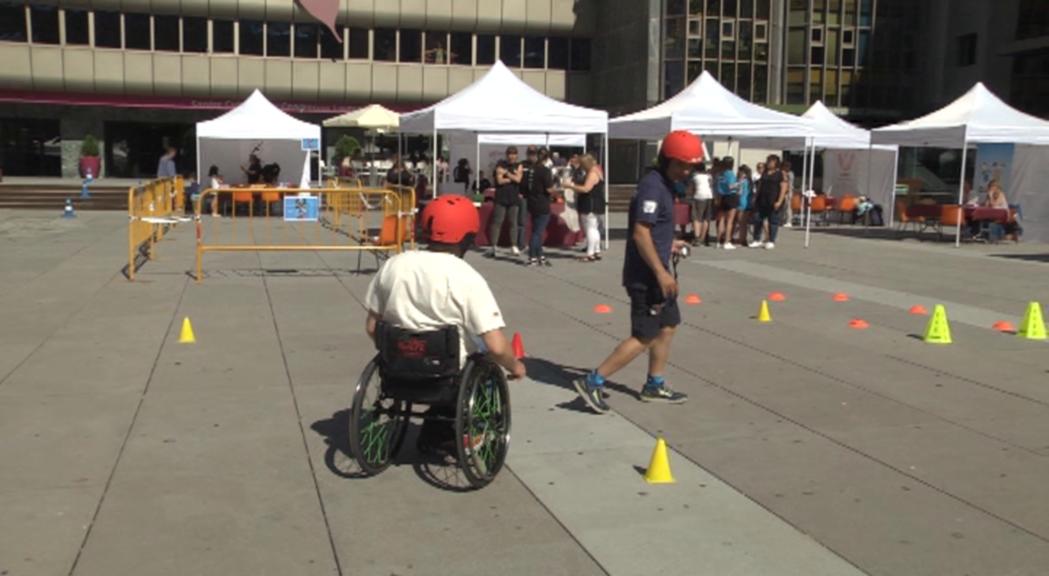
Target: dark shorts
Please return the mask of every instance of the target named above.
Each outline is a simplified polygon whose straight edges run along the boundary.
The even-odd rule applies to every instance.
[[[719,209],[722,211],[728,211],[738,209],[739,205],[740,199],[738,194],[720,195],[719,202]]]
[[[708,199],[702,200],[696,199],[692,199],[692,214],[693,220],[702,222],[713,219],[713,199]]]
[[[681,322],[680,312],[675,299],[663,301],[658,289],[654,290],[628,287],[627,292],[630,299],[631,336],[643,341],[648,341],[657,338],[663,328],[678,326]]]

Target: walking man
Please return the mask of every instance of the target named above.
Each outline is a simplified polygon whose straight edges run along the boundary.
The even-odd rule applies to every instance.
[[[675,276],[671,271],[671,257],[685,248],[685,242],[674,238],[674,183],[686,181],[696,165],[703,160],[703,147],[700,138],[686,131],[675,131],[668,134],[663,141],[658,160],[658,170],[651,171],[640,181],[630,205],[628,221],[629,229],[622,279],[630,300],[631,333],[596,370],[573,381],[574,386],[589,406],[600,414],[610,409],[604,398],[605,381],[645,351],[649,352],[648,375],[640,394],[640,400],[648,402],[684,403],[688,396],[672,391],[666,384],[664,374],[674,333],[681,320],[676,300],[678,288]]]

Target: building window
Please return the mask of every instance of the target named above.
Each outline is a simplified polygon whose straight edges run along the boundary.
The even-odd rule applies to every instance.
[[[788,33],[788,65],[804,65],[806,62],[806,28],[791,28]]]
[[[5,117],[0,120],[0,171],[8,175],[27,176],[61,176],[61,145],[60,122],[57,118],[43,119]],[[4,32],[0,32],[0,39],[8,41],[8,37]],[[22,26],[25,33],[24,11],[22,11]],[[0,31],[5,29],[5,23],[0,23]]]
[[[310,59],[316,59],[318,52],[318,29],[317,25],[309,23],[295,23],[295,32],[294,55],[297,58]]]
[[[284,22],[267,22],[266,27],[266,55],[269,57],[289,57],[291,54],[291,36],[290,23]]]
[[[702,71],[702,63],[699,61],[689,61],[687,64],[687,76],[686,81],[690,84],[701,75]]]
[[[565,70],[568,68],[569,49],[569,42],[567,38],[563,37],[552,37],[548,39],[548,69]]]
[[[736,71],[736,94],[742,98],[749,101],[751,100],[751,66],[748,64],[738,64]]]
[[[504,35],[500,37],[500,58],[506,66],[517,68],[521,66],[521,37],[513,35]]]
[[[861,30],[858,35],[857,58],[857,65],[862,67],[866,65],[869,57],[869,46],[870,32],[868,31]]]
[[[822,47],[813,46],[811,49],[811,56],[810,63],[813,65],[820,65],[824,64],[825,52],[824,48]]]
[[[733,20],[723,20],[721,24],[721,32],[722,40],[726,41],[735,40],[735,26],[736,22]]]
[[[369,59],[369,30],[362,28],[349,28],[349,59]]]
[[[723,0],[723,9],[722,13],[724,17],[735,17],[737,14],[737,0]],[[749,0],[741,0],[745,2]]]
[[[703,11],[704,0],[689,0],[689,15],[701,15]]]
[[[576,71],[589,71],[591,66],[591,44],[589,39],[571,39],[571,70]]]
[[[265,31],[263,23],[255,21],[247,21],[241,20],[239,23],[239,53],[243,55],[255,55],[260,56],[264,55],[264,49]]]
[[[666,0],[666,16],[679,16],[685,14],[686,4],[685,0]]]
[[[665,29],[664,36],[664,58],[669,59],[680,59],[684,57],[685,47],[685,37],[686,27],[684,18],[675,18],[665,20],[664,25]]]
[[[754,41],[757,43],[768,42],[768,26],[766,22],[755,22],[754,27]]]
[[[788,71],[787,80],[787,104],[805,104],[805,83],[804,85],[805,72],[805,68],[793,68]]]
[[[721,66],[721,73],[719,77],[719,82],[729,91],[735,92],[735,65],[732,63],[723,63]]]
[[[374,59],[377,61],[396,62],[397,58],[396,43],[396,31],[392,29],[379,28],[374,30]]]
[[[763,65],[757,65],[754,69],[753,94],[753,102],[762,103],[767,103],[768,99],[768,68]]]
[[[687,46],[687,58],[694,60],[698,60],[702,58],[702,53],[703,47],[701,38],[689,38]]]
[[[809,69],[810,81],[810,90],[808,104],[812,104],[823,98],[822,82],[823,78],[822,70],[818,68]]]
[[[25,7],[20,1],[16,4],[10,0],[0,1],[0,41],[9,42],[26,42],[28,39],[26,32],[26,24]]]
[[[860,0],[859,25],[862,26],[871,26],[873,21],[873,0]]]
[[[756,8],[756,13],[755,18],[763,20],[767,20],[770,18],[771,8],[771,0],[755,0]]]
[[[705,51],[707,59],[717,59],[720,42],[720,28],[717,19],[707,19],[706,26],[707,33],[705,37]]]
[[[444,65],[448,64],[448,57],[447,42],[448,34],[444,32],[426,32],[426,47],[424,60],[426,63]]]
[[[1044,0],[1021,0],[1018,10],[1018,17],[1016,39],[1021,40],[1049,35],[1049,10],[1046,5]],[[1023,55],[1016,58],[1025,58]]]
[[[57,7],[51,6],[30,6],[30,14],[32,26],[32,39],[33,43],[44,44],[59,44],[59,15]]]
[[[751,60],[753,43],[752,32],[752,24],[748,21],[739,21],[738,26],[739,58],[742,60]]]
[[[422,61],[422,32],[419,30],[400,30],[400,36],[399,61],[403,62],[418,63]]]
[[[493,65],[496,59],[495,36],[479,34],[476,37],[476,65]]]
[[[690,19],[688,22],[688,33],[690,37],[702,37],[702,19]]]
[[[810,31],[810,38],[812,46],[822,46],[824,39],[824,28],[821,26],[813,26]]]
[[[968,34],[957,37],[957,64],[960,68],[975,65],[977,58],[977,49],[978,39],[977,34]]]
[[[707,0],[707,8],[706,13],[711,17],[719,17],[721,12],[721,5],[720,0]],[[714,71],[712,75],[716,76],[718,72]]]
[[[842,32],[842,46],[847,48],[851,48],[855,46],[855,29],[843,29]]]
[[[684,68],[681,61],[667,61],[664,66],[664,98],[669,98],[675,95],[684,88]]]
[[[94,19],[94,42],[96,47],[115,48],[121,48],[121,17],[119,13],[106,11],[95,11],[93,15]]]
[[[225,20],[214,20],[212,23],[212,51],[215,53],[234,53],[234,22]]]
[[[88,45],[90,42],[88,20],[88,12],[84,10],[65,9],[65,43],[71,45]]]
[[[473,55],[473,36],[469,33],[459,32],[451,33],[450,54],[450,63],[457,65],[472,65]]]
[[[207,32],[208,27],[206,18],[198,17],[183,17],[182,22],[182,43],[184,52],[205,53],[208,51]]]
[[[739,18],[753,18],[754,10],[754,0],[741,0],[739,10]]]
[[[538,36],[527,36],[524,40],[524,68],[543,69],[546,65],[546,42],[544,37]]]
[[[343,60],[345,36],[345,29],[341,26],[336,26],[336,33],[334,34],[326,28],[319,29],[318,33],[320,42],[321,58],[332,60]]]
[[[755,43],[754,48],[754,59],[759,62],[766,62],[768,59],[768,42],[762,43]]]
[[[155,49],[159,51],[168,51],[177,52],[181,49],[179,43],[180,39],[179,16],[159,15],[154,17],[154,37]]]
[[[150,16],[146,14],[129,13],[124,15],[124,25],[125,29],[124,38],[124,46],[127,49],[138,50],[152,50],[151,37],[151,27]],[[96,19],[96,41],[97,39],[97,17]]]
[[[808,0],[790,0],[789,7],[789,25],[794,26],[803,26],[808,24],[808,18],[809,4]]]

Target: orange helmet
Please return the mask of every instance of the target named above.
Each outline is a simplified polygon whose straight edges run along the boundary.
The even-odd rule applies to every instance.
[[[669,133],[663,140],[660,153],[664,157],[681,161],[690,164],[697,164],[703,161],[704,157],[704,151],[703,144],[700,138],[690,132],[683,130],[677,130]]]
[[[436,198],[427,205],[422,214],[422,227],[430,242],[451,245],[460,245],[466,240],[471,242],[480,229],[480,219],[478,211],[471,200],[464,196],[450,194]]]

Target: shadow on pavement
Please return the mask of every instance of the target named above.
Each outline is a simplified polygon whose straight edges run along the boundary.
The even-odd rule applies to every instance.
[[[572,380],[587,375],[589,369],[561,365],[544,359],[527,357],[522,360],[525,363],[529,378],[536,382],[575,391]],[[610,380],[605,383],[605,389],[638,399],[638,391]],[[572,401],[559,404],[559,408],[593,413],[580,397]]]
[[[1018,260],[1041,263],[1045,263],[1049,264],[1049,253],[1044,254],[993,254],[992,257],[1005,259]]]

